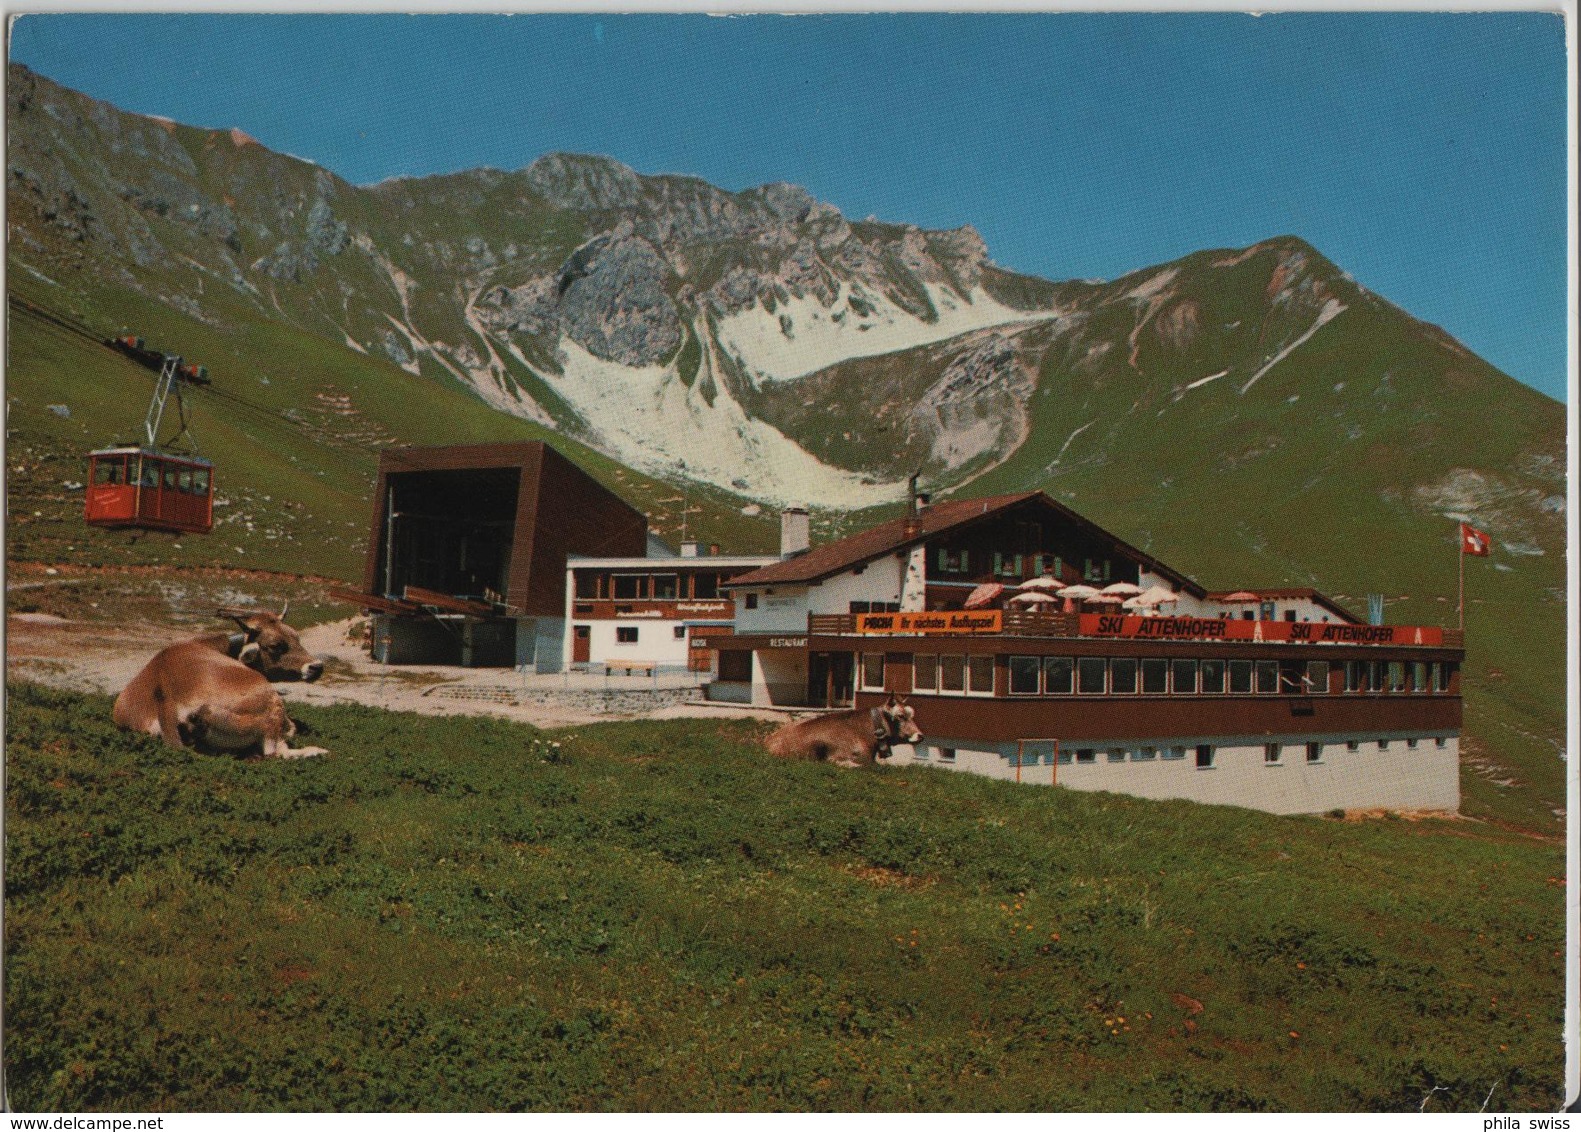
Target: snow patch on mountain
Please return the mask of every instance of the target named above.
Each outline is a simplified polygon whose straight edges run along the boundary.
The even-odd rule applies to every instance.
[[[1244,394],[1264,375],[1296,349],[1307,341],[1323,326],[1347,308],[1339,299],[1331,298],[1325,302],[1313,324],[1295,339],[1284,346],[1276,353],[1240,388],[1239,393]]]
[[[600,448],[628,465],[651,474],[673,476],[684,467],[685,474],[779,506],[815,498],[824,507],[857,508],[895,501],[904,495],[904,484],[877,482],[826,465],[770,425],[748,417],[724,382],[715,381],[711,406],[698,391],[701,381],[689,388],[671,365],[632,367],[602,360],[568,338],[560,342],[561,374],[538,374],[594,431]]]
[[[793,380],[855,358],[875,356],[946,340],[969,332],[999,325],[1046,320],[1058,317],[1055,311],[1028,312],[1005,306],[979,287],[965,298],[942,284],[924,283],[938,319],[929,323],[910,314],[886,299],[842,281],[833,302],[827,307],[814,296],[792,296],[769,311],[759,304],[724,317],[718,322],[718,339],[723,350],[737,358],[747,372],[771,381]]]

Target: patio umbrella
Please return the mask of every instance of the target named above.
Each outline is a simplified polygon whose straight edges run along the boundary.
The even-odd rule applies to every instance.
[[[1029,605],[1056,604],[1059,599],[1051,594],[1035,591],[1029,591],[1015,595],[1009,599],[1012,604]]]
[[[1066,587],[1060,592],[1060,596],[1067,599],[1086,600],[1096,597],[1100,591],[1091,585],[1083,584],[1077,584]]]
[[[1127,602],[1127,606],[1155,606],[1165,604],[1172,604],[1179,601],[1179,595],[1161,586],[1156,585],[1140,593]]]
[[[1005,587],[998,583],[988,583],[978,586],[970,593],[964,604],[964,609],[977,609],[986,607],[996,600],[1004,591]]]
[[[1091,598],[1087,599],[1090,603],[1097,604],[1102,604],[1123,605],[1126,599],[1116,594],[1108,594],[1100,592],[1100,593]]]
[[[1122,598],[1141,594],[1144,590],[1139,585],[1122,581],[1105,586],[1100,592],[1106,595],[1120,596]]]
[[[1066,588],[1066,584],[1053,577],[1044,575],[1030,579],[1020,584],[1017,588],[1024,591],[1039,590],[1062,590]]]

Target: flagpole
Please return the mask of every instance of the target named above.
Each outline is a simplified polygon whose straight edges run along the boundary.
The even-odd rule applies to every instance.
[[[1464,533],[1464,524],[1457,528],[1459,536],[1458,541],[1459,584],[1457,608],[1459,623],[1459,628],[1463,633],[1464,627],[1464,561],[1466,544],[1467,540]]]

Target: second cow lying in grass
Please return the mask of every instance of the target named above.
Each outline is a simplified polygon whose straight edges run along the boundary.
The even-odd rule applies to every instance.
[[[894,744],[919,744],[924,738],[914,719],[915,711],[892,694],[884,706],[865,711],[850,711],[787,724],[771,734],[765,742],[767,750],[778,757],[822,761],[849,767],[867,765],[888,757]]]

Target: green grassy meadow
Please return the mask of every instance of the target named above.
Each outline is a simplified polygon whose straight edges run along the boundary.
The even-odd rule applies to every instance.
[[[614,723],[554,733],[497,721],[416,717],[356,707],[300,711],[333,758],[292,763],[239,761],[175,750],[113,730],[108,699],[11,684],[7,717],[5,1023],[9,1101],[20,1110],[1389,1110],[1553,1110],[1561,1101],[1563,843],[1472,821],[1331,820],[1033,788],[923,769],[854,771],[774,761],[755,748],[761,725],[743,722]]]

